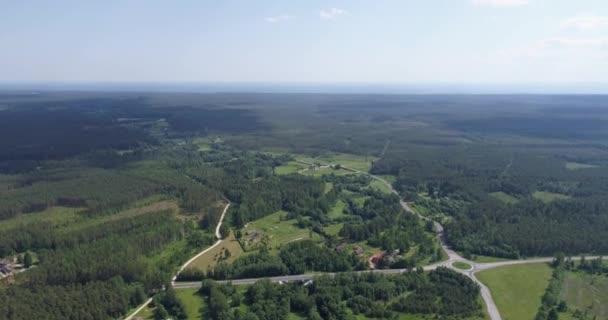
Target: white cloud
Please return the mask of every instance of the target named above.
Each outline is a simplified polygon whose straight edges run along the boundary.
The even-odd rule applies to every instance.
[[[509,7],[524,6],[529,4],[529,0],[469,0],[470,3],[474,5],[481,6],[503,7]]]
[[[564,20],[561,25],[564,28],[572,28],[584,31],[589,30],[596,30],[604,27],[608,27],[608,17],[604,16],[592,15],[577,15],[579,16],[572,17]]]
[[[286,14],[282,14],[282,15],[267,17],[264,20],[269,23],[276,23],[290,20],[295,18],[294,16]]]
[[[319,14],[322,19],[326,19],[327,20],[335,18],[341,15],[347,14],[347,11],[337,8],[334,7],[327,10],[326,9],[322,9]]]

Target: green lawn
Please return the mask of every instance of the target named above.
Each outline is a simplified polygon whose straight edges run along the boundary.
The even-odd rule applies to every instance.
[[[591,168],[595,168],[599,166],[595,165],[587,164],[583,163],[571,162],[567,162],[566,165],[565,165],[567,169],[572,170],[586,169]]]
[[[326,182],[324,188],[324,193],[326,194],[330,192],[333,188],[334,187],[333,183],[329,182]]]
[[[197,293],[198,289],[181,289],[175,291],[178,299],[184,304],[188,318],[189,319],[202,319],[202,313],[203,297]]]
[[[603,275],[591,275],[581,272],[567,272],[560,295],[560,299],[566,301],[569,308],[569,315],[577,309],[583,312],[588,311],[590,318],[597,317],[597,319],[608,319],[608,277]],[[568,315],[560,316],[560,319],[565,319]]]
[[[513,204],[518,202],[519,200],[516,198],[504,192],[492,192],[494,193],[489,193],[489,195],[505,203],[509,204]]]
[[[548,264],[528,264],[503,267],[484,271],[477,274],[477,278],[489,288],[502,316],[503,320],[523,320],[534,319],[536,313],[541,304],[541,298],[551,278],[552,270]]]
[[[571,199],[571,197],[567,195],[556,193],[541,191],[535,191],[532,196],[536,199],[544,202],[547,203],[558,200],[566,200]]]

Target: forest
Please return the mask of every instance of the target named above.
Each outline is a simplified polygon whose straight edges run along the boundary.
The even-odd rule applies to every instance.
[[[412,272],[391,276],[387,276],[370,273],[355,274],[351,273],[342,273],[333,277],[323,276],[317,277],[309,284],[298,283],[280,284],[262,281],[248,287],[244,293],[240,293],[234,286],[217,284],[208,280],[203,281],[200,293],[205,299],[205,318],[210,319],[287,319],[290,311],[308,319],[355,319],[358,314],[370,318],[397,319],[400,313],[416,314],[455,319],[482,315],[479,300],[479,291],[475,283],[466,277],[448,269],[440,268],[427,274],[420,272]],[[241,311],[240,305],[246,305],[247,314]]]
[[[179,318],[184,309],[171,290],[161,291],[181,264],[214,241],[214,229],[227,202],[232,203],[221,230],[224,237],[244,228],[247,224],[281,211],[312,238],[269,248],[259,248],[227,264],[222,262],[207,272],[189,270],[179,276],[184,280],[223,279],[317,272],[348,272],[368,268],[363,257],[335,249],[343,243],[402,255],[396,260],[379,262],[378,268],[411,268],[443,259],[433,236],[433,226],[401,210],[399,198],[409,202],[420,213],[443,223],[449,244],[465,256],[484,255],[505,258],[608,253],[606,207],[608,188],[608,154],[605,97],[592,96],[496,95],[331,95],[303,94],[87,93],[47,92],[41,95],[0,94],[0,261],[28,258],[30,268],[9,279],[0,280],[1,319],[110,319],[119,317],[151,295],[158,310]],[[364,314],[369,317],[393,317],[398,313],[414,313],[456,318],[479,315],[478,289],[467,280],[444,269],[426,275],[412,273],[391,277],[352,275],[317,279],[312,286],[262,283],[251,287],[237,300],[234,287],[218,286],[203,292],[209,306],[218,306],[210,317],[242,317],[231,304],[238,300],[260,318],[283,317],[289,311],[313,319]],[[369,177],[335,168],[328,175],[321,172],[279,174],[278,168],[291,165],[298,159],[325,155],[339,153],[365,158],[365,168],[391,181],[399,196],[373,189]],[[276,309],[277,314],[263,315],[268,304],[287,301],[288,310]],[[346,304],[336,304],[341,296]]]

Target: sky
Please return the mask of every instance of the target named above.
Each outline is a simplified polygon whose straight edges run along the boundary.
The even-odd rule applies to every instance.
[[[78,82],[223,82],[400,83],[608,83],[608,0],[374,0],[347,1],[181,0],[171,1],[143,0],[65,1],[0,0],[0,82]]]

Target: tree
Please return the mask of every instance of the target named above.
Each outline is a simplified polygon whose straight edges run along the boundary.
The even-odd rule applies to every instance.
[[[558,252],[557,254],[556,252],[553,262],[553,266],[555,267],[559,267],[563,265],[565,261],[565,254],[562,252]]]
[[[158,301],[156,301],[155,305],[156,307],[154,313],[154,319],[157,320],[165,320],[169,318],[169,315],[167,311],[162,304]]]
[[[236,231],[235,236],[237,240],[240,240],[242,237],[243,236],[241,231],[240,229]]]
[[[32,256],[30,252],[26,252],[23,259],[23,263],[26,268],[29,268],[33,263],[33,261]]]
[[[559,315],[556,309],[551,309],[551,310],[548,315],[547,319],[550,320],[559,320]]]

